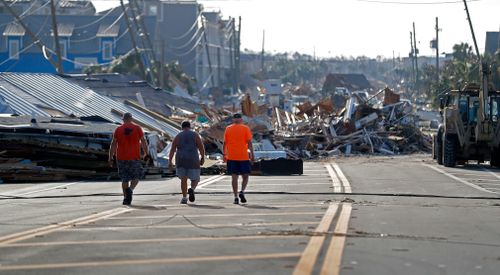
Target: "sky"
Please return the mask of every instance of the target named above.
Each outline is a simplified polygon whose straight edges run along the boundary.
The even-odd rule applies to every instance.
[[[408,56],[410,49],[410,33],[414,21],[416,25],[417,45],[421,55],[435,55],[435,50],[430,48],[430,41],[435,38],[435,18],[439,16],[440,32],[440,52],[451,52],[454,44],[467,41],[472,46],[472,39],[463,2],[458,0],[198,0],[207,10],[221,10],[224,17],[242,17],[241,48],[260,51],[262,46],[263,29],[266,33],[265,44],[266,52],[298,52],[325,57],[346,56],[391,57]],[[486,31],[500,31],[500,0],[467,0],[480,51],[484,53],[484,48]],[[119,1],[109,0],[95,0],[94,4],[98,11],[119,5]]]

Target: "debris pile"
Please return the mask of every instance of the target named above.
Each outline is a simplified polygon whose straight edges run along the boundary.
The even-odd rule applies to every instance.
[[[243,98],[241,107],[245,122],[251,129],[258,144],[264,140],[269,142],[275,147],[267,150],[284,150],[288,158],[295,158],[310,159],[340,155],[363,154],[374,154],[389,155],[413,153],[431,150],[431,139],[421,132],[417,125],[418,120],[409,101],[401,100],[399,96],[387,88],[369,98],[357,94],[347,95],[335,95],[327,97],[315,104],[308,101],[298,106],[295,114],[276,107],[260,106],[250,100],[249,95]],[[222,149],[223,135],[225,127],[231,123],[231,118],[227,118],[217,122],[201,132],[207,143],[211,144],[213,148]],[[383,102],[376,99],[383,94]]]

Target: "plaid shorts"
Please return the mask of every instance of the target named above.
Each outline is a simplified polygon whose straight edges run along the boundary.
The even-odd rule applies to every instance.
[[[133,180],[138,180],[144,177],[144,171],[140,160],[118,160],[117,163],[119,177],[121,178],[122,182],[127,182]]]

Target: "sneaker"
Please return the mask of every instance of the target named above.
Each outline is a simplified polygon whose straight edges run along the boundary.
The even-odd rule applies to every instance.
[[[188,203],[188,199],[185,197],[183,197],[180,202],[180,204],[187,204]]]
[[[234,204],[239,204],[239,200],[236,196],[234,199],[234,203],[233,201]]]
[[[127,188],[125,191],[125,197],[123,201],[123,205],[131,205],[132,200],[133,192],[131,188]]]
[[[244,192],[240,191],[239,193],[239,197],[241,201],[241,203],[247,203],[247,201],[245,197]]]
[[[190,202],[194,202],[195,200],[195,194],[194,189],[190,188],[188,189],[189,199]]]

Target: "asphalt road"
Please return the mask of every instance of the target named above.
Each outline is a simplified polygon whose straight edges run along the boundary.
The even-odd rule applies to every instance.
[[[198,190],[196,203],[180,206],[179,183],[176,179],[142,181],[136,190],[132,207],[121,206],[120,185],[115,182],[84,182],[33,184],[0,184],[0,274],[280,274],[498,274],[500,267],[500,171],[485,166],[472,165],[450,169],[436,165],[425,155],[392,158],[374,157],[336,159],[326,162],[310,162],[305,164],[305,174],[301,176],[252,177],[247,193],[248,204],[233,206],[229,178],[225,176],[204,177]]]

